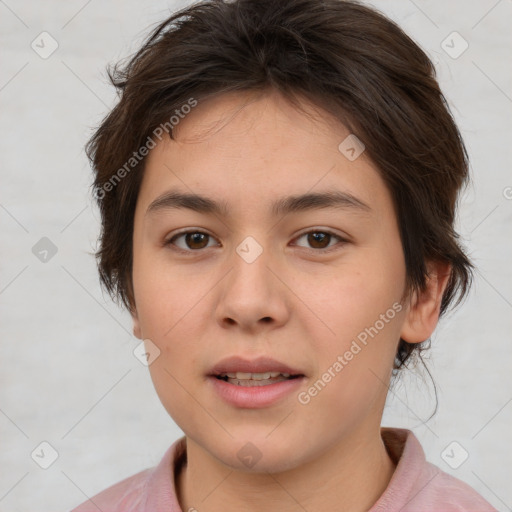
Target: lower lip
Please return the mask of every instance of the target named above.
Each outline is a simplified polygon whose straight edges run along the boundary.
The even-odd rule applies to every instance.
[[[212,376],[208,376],[216,393],[225,401],[237,407],[244,408],[262,408],[271,405],[300,388],[305,377],[300,377],[262,386],[238,386]]]

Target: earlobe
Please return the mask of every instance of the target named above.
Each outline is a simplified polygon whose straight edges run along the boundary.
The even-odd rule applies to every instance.
[[[427,264],[429,273],[424,291],[415,291],[412,295],[401,333],[401,338],[410,343],[420,343],[430,338],[438,322],[443,294],[449,281],[451,270],[451,266],[445,262],[430,262]]]
[[[135,337],[142,340],[142,337],[140,325],[137,312],[135,308],[133,308],[131,312],[132,319],[133,323],[133,333]]]

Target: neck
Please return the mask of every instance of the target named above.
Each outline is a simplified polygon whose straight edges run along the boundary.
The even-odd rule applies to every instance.
[[[296,511],[300,509],[311,510],[342,510],[346,512],[361,512],[368,511],[385,490],[396,467],[388,454],[378,428],[371,433],[359,431],[352,433],[315,459],[288,471],[276,473],[253,473],[234,470],[210,456],[197,444],[187,437],[187,463],[182,468],[175,480],[179,502],[183,511],[196,510],[203,512],[227,512],[239,510],[250,512],[265,512],[269,510],[269,504],[283,512]]]

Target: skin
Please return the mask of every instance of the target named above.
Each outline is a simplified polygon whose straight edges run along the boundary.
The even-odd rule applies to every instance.
[[[380,436],[380,425],[394,358],[400,336],[413,343],[427,339],[434,330],[449,270],[446,265],[430,263],[431,276],[425,293],[412,295],[390,322],[305,406],[294,392],[273,405],[261,409],[235,408],[215,394],[205,374],[224,357],[237,354],[250,360],[263,354],[284,362],[307,375],[299,391],[306,391],[350,347],[352,340],[402,298],[405,285],[405,263],[391,196],[374,165],[365,154],[350,162],[337,148],[349,133],[344,125],[304,100],[303,106],[312,116],[299,112],[275,91],[258,95],[238,91],[199,103],[174,130],[175,140],[161,140],[148,156],[136,208],[133,238],[134,334],[138,339],[151,340],[161,353],[148,368],[162,404],[186,436],[188,463],[176,477],[178,498],[184,512],[193,507],[200,512],[232,511],[269,511],[269,504],[280,511],[325,510],[367,511],[383,493],[395,469]],[[333,190],[347,191],[369,206],[369,211],[328,208],[273,217],[269,203],[287,195]],[[154,199],[170,189],[198,193],[226,203],[231,212],[227,218],[180,208],[145,212]],[[236,247],[249,235],[261,245],[263,253],[250,265],[236,253]],[[236,455],[249,440],[263,455],[256,465],[248,469]],[[182,236],[165,245],[172,236],[184,228],[211,235],[199,243]],[[321,244],[306,233],[335,233]]]

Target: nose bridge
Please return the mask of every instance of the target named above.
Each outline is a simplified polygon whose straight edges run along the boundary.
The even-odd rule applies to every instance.
[[[261,243],[252,235],[247,235],[236,247],[231,259],[233,267],[233,273],[230,279],[230,286],[235,287],[240,291],[244,293],[252,291],[259,293],[268,286],[268,270],[270,250]],[[240,297],[240,300],[248,300],[244,297]],[[261,240],[263,235],[257,236]]]

